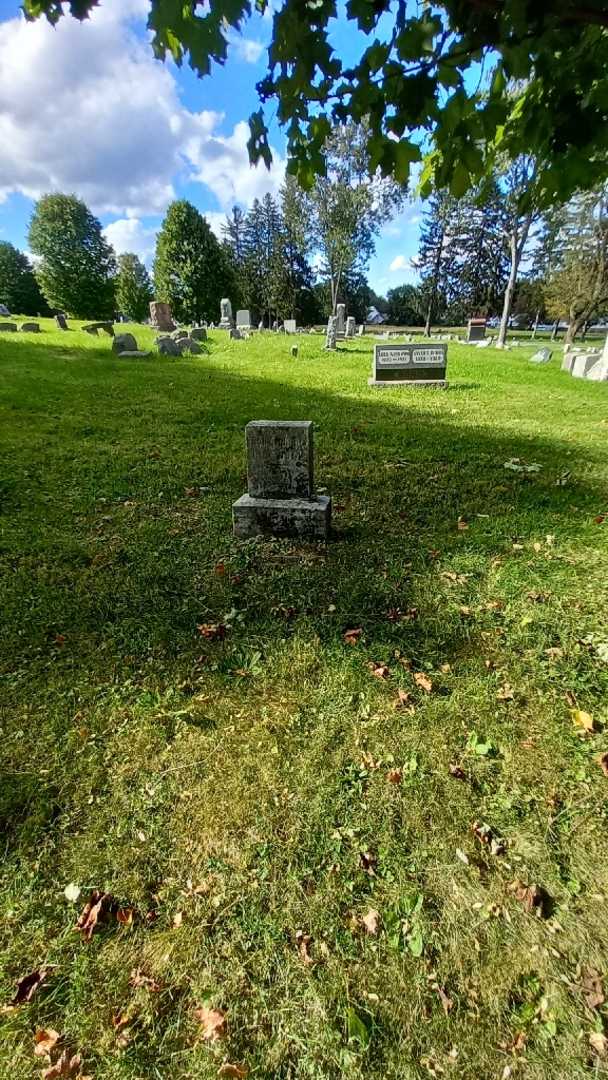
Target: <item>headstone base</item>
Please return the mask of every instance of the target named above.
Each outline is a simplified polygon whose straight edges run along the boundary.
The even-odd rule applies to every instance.
[[[397,380],[377,380],[372,377],[368,378],[368,385],[377,388],[412,387],[424,387],[434,389],[446,389],[449,383],[445,380],[432,380],[428,379],[424,380],[415,379]]]
[[[236,537],[248,538],[260,535],[267,535],[298,538],[304,540],[329,540],[331,517],[331,500],[329,496],[320,495],[309,499],[273,499],[255,498],[245,494],[233,504],[233,532]]]

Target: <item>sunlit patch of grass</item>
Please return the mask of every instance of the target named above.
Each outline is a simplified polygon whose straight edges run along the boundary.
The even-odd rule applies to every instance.
[[[606,778],[597,759],[607,748],[606,510],[606,387],[570,379],[558,365],[528,366],[532,346],[505,355],[451,344],[447,393],[369,390],[370,345],[366,338],[327,356],[320,337],[300,337],[298,360],[290,358],[290,340],[266,334],[238,344],[212,332],[210,353],[192,359],[120,361],[112,356],[109,341],[44,323],[42,335],[0,341],[2,658],[0,664],[0,815],[6,840],[0,899],[0,993],[8,1003],[19,978],[45,964],[50,971],[32,1001],[2,1015],[1,1074],[28,1078],[41,1073],[32,1038],[37,1028],[54,1027],[83,1057],[83,1071],[103,1080],[214,1078],[224,1063],[247,1065],[252,1076],[301,1080],[337,1078],[507,1077],[560,1080],[605,1069],[588,1040],[607,1020],[604,1004],[590,1006],[584,992],[585,971],[607,972],[602,923],[606,897]],[[317,482],[334,496],[334,535],[329,546],[232,539],[229,506],[245,490],[243,425],[252,418],[314,419]],[[126,926],[110,916],[86,943],[73,925],[92,888],[105,891],[133,916]],[[226,1037],[207,1042],[193,1010],[203,1005],[226,1012]],[[534,883],[544,894],[542,918],[517,898]],[[591,713],[596,731],[587,735],[572,723],[575,707]],[[540,467],[529,473],[504,468],[514,458]],[[149,348],[153,331],[136,326],[138,344]],[[377,911],[377,933],[367,933],[363,918]],[[502,850],[481,842],[485,825]],[[81,888],[77,901],[64,895],[68,884]]]

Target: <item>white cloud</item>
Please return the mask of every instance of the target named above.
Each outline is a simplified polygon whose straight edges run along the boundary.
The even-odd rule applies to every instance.
[[[229,41],[239,59],[247,63],[256,64],[267,47],[264,42],[257,40],[243,37],[237,33],[229,35]]]
[[[120,218],[109,224],[103,230],[107,240],[112,246],[117,254],[128,252],[135,253],[143,261],[149,263],[154,253],[156,240],[157,229],[145,226],[139,218]]]
[[[392,272],[405,270],[409,268],[409,264],[408,261],[404,255],[397,255],[392,261],[389,266],[389,271],[393,271]]]
[[[273,171],[249,166],[247,150],[248,126],[238,122],[230,135],[218,132],[224,116],[212,111],[191,112],[181,104],[172,68],[154,59],[148,43],[138,39],[128,22],[144,15],[149,0],[106,0],[84,24],[66,16],[54,29],[43,19],[31,24],[18,17],[0,23],[0,202],[15,191],[33,199],[48,191],[76,192],[97,214],[116,214],[120,222],[162,213],[175,194],[174,184],[180,179],[198,182],[214,194],[221,208],[228,208],[233,202],[250,203],[253,198],[278,189],[284,175],[284,162],[276,152]],[[259,43],[240,38],[240,44],[252,57]],[[115,237],[125,236],[125,226],[113,223]],[[142,246],[145,230],[134,235]]]

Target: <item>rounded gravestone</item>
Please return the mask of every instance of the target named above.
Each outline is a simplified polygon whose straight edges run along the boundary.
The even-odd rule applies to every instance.
[[[119,354],[125,352],[136,352],[138,347],[136,340],[133,335],[129,333],[115,335],[112,342],[112,352]]]

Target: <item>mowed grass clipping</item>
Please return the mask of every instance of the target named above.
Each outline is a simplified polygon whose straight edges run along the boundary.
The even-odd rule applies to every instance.
[[[1,1013],[0,1076],[36,1078],[62,1048],[82,1057],[80,1072],[97,1080],[201,1080],[221,1076],[292,1080],[422,1080],[426,1078],[560,1080],[606,1073],[606,947],[608,746],[607,487],[608,386],[573,379],[560,371],[561,349],[546,367],[527,364],[534,347],[503,353],[450,344],[447,392],[368,389],[372,342],[368,337],[326,354],[321,336],[298,336],[299,358],[290,358],[291,338],[265,334],[238,343],[212,331],[207,354],[189,359],[118,360],[106,340],[43,323],[43,333],[0,338],[1,812],[0,1002],[8,1007],[23,976],[45,972],[31,999]],[[244,428],[249,419],[313,419],[317,486],[333,495],[335,534],[329,546],[231,538],[231,503],[245,491]],[[73,929],[93,890],[106,893],[96,926]],[[48,1055],[34,1055],[36,1032],[51,1029],[62,1037]],[[152,331],[127,326],[147,348]]]

